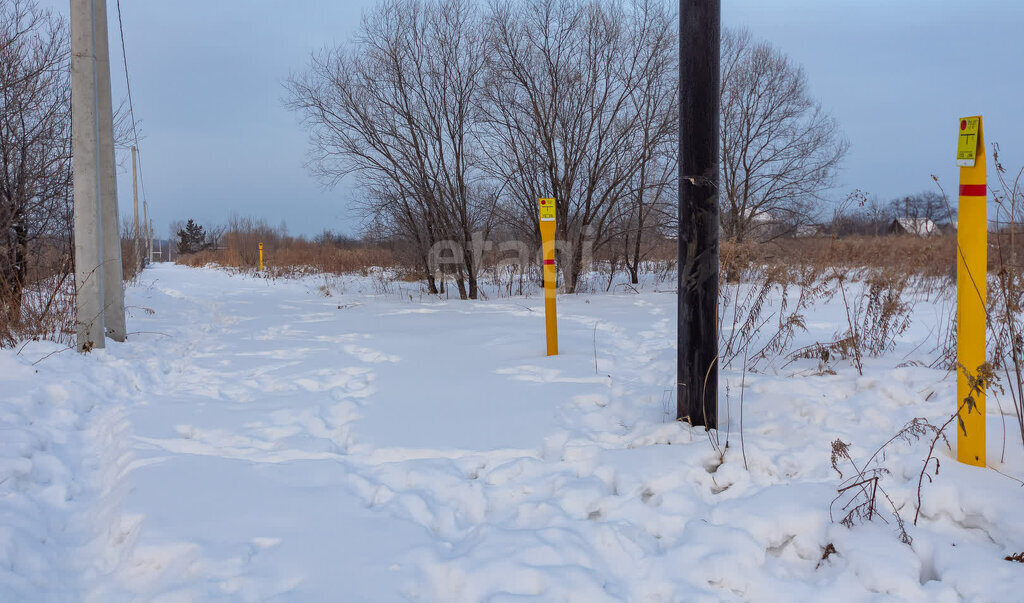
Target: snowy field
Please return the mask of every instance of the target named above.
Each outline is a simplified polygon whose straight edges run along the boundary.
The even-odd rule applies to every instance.
[[[908,421],[920,416],[940,425],[955,409],[954,376],[930,367],[939,326],[948,319],[949,299],[923,294],[914,299],[913,323],[886,357],[866,359],[863,377],[845,360],[822,372],[812,360],[768,363],[757,373],[725,370],[721,381],[721,428],[715,446],[705,431],[674,422],[675,298],[670,284],[559,297],[560,357],[544,357],[542,296],[466,301],[423,296],[418,285],[363,277],[269,280],[215,270],[156,265],[128,290],[130,340],[84,356],[45,341],[0,353],[0,601],[313,601],[512,601],[527,598],[549,601],[1015,601],[1024,593],[1024,565],[1003,559],[1024,549],[1024,455],[1011,430],[1002,453],[1003,421],[994,398],[989,399],[989,469],[961,466],[943,444],[936,449],[942,468],[923,487],[921,517],[913,526],[919,476],[929,441],[896,441],[877,457],[881,485],[905,522],[910,544],[903,543],[889,502],[881,499],[874,519],[841,526],[846,498],[832,504],[853,466],[843,459],[832,469],[832,441],[842,439],[858,466]],[[794,347],[832,339],[845,325],[843,304],[835,299],[811,311]]]

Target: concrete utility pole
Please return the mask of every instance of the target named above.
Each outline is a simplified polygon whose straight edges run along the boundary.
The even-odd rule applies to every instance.
[[[143,210],[144,214],[143,219],[143,229],[142,233],[144,237],[143,244],[143,248],[146,254],[143,266],[147,265],[151,260],[151,238],[149,235],[148,202],[143,201]]]
[[[677,419],[710,429],[717,428],[718,358],[717,317],[719,262],[719,219],[718,196],[719,144],[720,24],[720,0],[680,0],[680,123],[678,261]]]
[[[123,295],[114,164],[112,102],[111,98],[105,0],[70,0],[71,33],[72,129],[76,287],[76,333],[78,350],[84,352],[104,347],[106,333],[119,342],[125,339]]]
[[[96,63],[96,76],[98,87],[98,114],[100,186],[101,197],[103,261],[105,334],[115,341],[124,342],[126,337],[123,278],[121,252],[113,128],[113,114],[108,39],[106,0],[94,0]]]
[[[71,30],[72,130],[75,264],[77,349],[82,352],[104,347],[104,324],[102,236],[100,204],[101,195],[99,168],[100,151],[97,115],[99,94],[96,73],[95,19],[92,0],[71,0],[70,9]]]
[[[136,272],[140,271],[143,265],[143,258],[140,244],[141,240],[141,236],[139,216],[138,195],[137,162],[137,147],[131,146],[132,160],[133,196],[133,235],[135,256],[136,268]]]

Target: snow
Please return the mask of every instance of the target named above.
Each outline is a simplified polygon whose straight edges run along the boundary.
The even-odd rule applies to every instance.
[[[941,471],[923,486],[921,520],[912,526],[919,474],[928,442],[895,442],[878,461],[890,472],[879,481],[900,510],[913,544],[902,544],[886,501],[874,520],[845,527],[834,501],[841,480],[829,461],[833,439],[845,441],[859,464],[914,416],[940,423],[955,410],[953,374],[927,368],[938,319],[950,309],[948,298],[932,293],[915,296],[914,322],[890,354],[865,361],[863,377],[848,362],[835,365],[836,375],[820,374],[809,360],[744,375],[735,366],[722,372],[720,456],[707,432],[674,422],[675,294],[650,274],[638,294],[621,287],[559,298],[560,356],[544,357],[542,296],[462,301],[426,296],[415,283],[391,282],[383,275],[280,280],[161,264],[151,267],[128,292],[130,341],[82,356],[49,342],[27,342],[22,349],[0,351],[0,600],[280,600],[609,601],[830,600],[1015,600],[1024,583],[1024,566],[1002,559],[1024,548],[1024,522],[1019,513],[1024,454],[1010,431],[1002,463],[1002,421],[994,395],[989,397],[989,469],[962,465],[940,444]],[[831,338],[845,324],[844,308],[835,301],[813,308],[795,347]],[[743,447],[738,425],[743,389]]]

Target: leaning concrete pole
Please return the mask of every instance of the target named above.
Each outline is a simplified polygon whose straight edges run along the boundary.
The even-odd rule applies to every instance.
[[[124,342],[126,337],[123,277],[122,268],[114,141],[113,132],[113,114],[109,57],[106,0],[93,0],[95,17],[96,57],[98,93],[98,123],[100,158],[101,205],[103,238],[104,286],[104,311],[106,335],[115,341]]]
[[[104,347],[103,275],[101,226],[98,127],[97,119],[98,89],[96,78],[95,31],[93,0],[70,0],[71,42],[73,188],[74,192],[74,233],[77,349],[82,352]]]
[[[131,146],[132,160],[133,196],[133,211],[134,215],[133,224],[133,233],[134,245],[136,268],[136,272],[141,271],[143,264],[142,252],[140,246],[141,236],[139,216],[138,197],[137,158],[137,147]]]
[[[143,249],[145,252],[145,260],[143,266],[148,265],[151,261],[151,255],[150,251],[151,241],[149,234],[148,204],[144,199],[143,204],[143,222],[142,231],[145,238],[143,244]]]

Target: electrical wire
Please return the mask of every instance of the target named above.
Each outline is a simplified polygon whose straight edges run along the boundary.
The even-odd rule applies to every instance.
[[[148,198],[146,193],[143,174],[141,146],[139,140],[133,102],[131,86],[128,65],[120,0],[116,0],[116,5],[117,11],[123,62],[126,83],[130,117],[133,136],[137,152],[138,166],[138,176],[143,195],[144,200]]]

